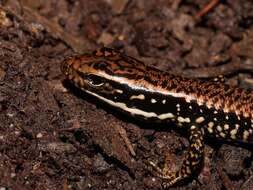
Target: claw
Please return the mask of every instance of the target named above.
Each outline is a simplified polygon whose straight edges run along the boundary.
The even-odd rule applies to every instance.
[[[181,167],[177,172],[171,171],[168,166],[168,160],[165,164],[163,168],[161,168],[155,163],[151,161],[148,161],[148,165],[152,166],[153,170],[157,176],[164,180],[163,185],[164,188],[170,187],[179,181],[184,179],[190,177],[194,171],[198,168],[202,159],[204,146],[203,143],[203,132],[196,127],[197,126],[192,126],[190,129],[190,143],[189,150],[187,154],[186,158],[183,162],[182,166]]]

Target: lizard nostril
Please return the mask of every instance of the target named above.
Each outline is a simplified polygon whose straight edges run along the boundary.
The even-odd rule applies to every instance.
[[[61,65],[61,70],[66,76],[68,73],[68,65],[64,62],[62,62]]]
[[[67,74],[68,76],[70,67],[73,63],[73,58],[71,57],[69,57],[65,59],[61,64],[61,70],[66,76]]]

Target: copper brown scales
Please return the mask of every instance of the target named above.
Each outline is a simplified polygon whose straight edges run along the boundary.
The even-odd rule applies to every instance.
[[[102,48],[92,53],[66,59],[62,64],[62,71],[71,82],[76,86],[91,95],[96,97],[102,101],[107,103],[119,110],[138,118],[152,122],[158,122],[169,127],[171,122],[188,132],[190,144],[188,152],[179,171],[175,172],[168,171],[167,167],[161,169],[152,162],[149,162],[155,170],[157,175],[164,179],[164,185],[167,187],[191,176],[199,166],[203,158],[203,152],[204,146],[203,137],[207,135],[230,141],[249,143],[253,143],[253,95],[252,91],[239,88],[235,88],[221,83],[189,79],[173,75],[145,65],[145,64],[133,58],[111,49],[107,48]]]

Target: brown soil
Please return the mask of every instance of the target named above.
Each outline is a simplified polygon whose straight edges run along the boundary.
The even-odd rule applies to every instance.
[[[158,130],[154,127],[137,123],[114,112],[111,108],[99,103],[65,83],[60,68],[61,61],[67,56],[104,46],[114,47],[161,69],[180,73],[193,77],[212,77],[216,74],[225,74],[227,78],[226,83],[247,88],[253,88],[252,72],[253,68],[253,2],[249,0],[231,0],[221,1],[204,15],[199,14],[210,0],[106,0],[50,0],[46,1],[26,0],[2,0],[0,10],[0,189],[97,189],[161,189],[161,180],[150,172],[144,160],[151,159],[163,162],[166,156],[175,162],[171,167],[178,168],[189,143],[186,137],[167,126],[168,130]],[[244,190],[253,188],[253,169],[250,148],[218,142],[213,138],[206,142],[204,165],[200,173],[188,182],[170,189],[239,189]]]

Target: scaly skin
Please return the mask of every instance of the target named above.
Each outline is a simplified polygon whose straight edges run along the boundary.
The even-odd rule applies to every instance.
[[[210,82],[193,79],[189,79],[167,73],[146,65],[140,61],[109,48],[102,48],[92,53],[66,59],[62,64],[62,71],[71,82],[79,88],[116,108],[121,111],[140,119],[147,120],[151,122],[158,122],[164,125],[172,123],[181,128],[184,128],[189,134],[190,147],[187,155],[180,170],[174,173],[165,168],[160,170],[153,162],[149,162],[155,169],[159,176],[165,179],[165,187],[170,186],[183,179],[190,177],[194,171],[198,168],[203,157],[203,151],[204,147],[203,138],[206,135],[219,138],[230,141],[237,141],[247,143],[253,143],[253,95],[252,91],[239,88],[235,88],[224,84],[211,81]]]

